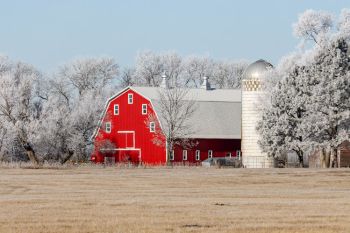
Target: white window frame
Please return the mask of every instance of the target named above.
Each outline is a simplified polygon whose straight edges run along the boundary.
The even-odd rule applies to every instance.
[[[200,150],[196,150],[195,155],[196,162],[197,161],[201,160],[200,159]]]
[[[147,115],[147,104],[142,104],[142,115]]]
[[[225,157],[231,158],[232,157],[232,153],[230,152],[226,152],[225,155]],[[228,155],[230,156],[227,156]]]
[[[119,115],[119,104],[114,104],[114,115]],[[117,110],[117,111],[116,112],[116,110]]]
[[[111,131],[112,127],[111,122],[105,122],[105,132],[107,133],[111,133]]]
[[[213,158],[213,150],[208,150],[208,158]]]
[[[170,161],[174,161],[175,156],[175,152],[173,149],[170,154]]]
[[[156,122],[150,122],[149,125],[150,132],[155,132],[155,126],[156,128],[155,123]]]
[[[134,94],[130,93],[128,95],[128,104],[133,104],[133,95]]]
[[[236,152],[236,158],[237,156],[240,160],[241,158],[241,152],[242,151],[238,150]]]
[[[183,150],[182,153],[183,161],[187,161],[188,157],[187,150]]]

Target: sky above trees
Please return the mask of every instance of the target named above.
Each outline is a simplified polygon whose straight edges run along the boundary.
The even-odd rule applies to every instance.
[[[28,1],[13,0],[0,2],[0,53],[32,64],[44,71],[51,71],[68,60],[83,56],[97,56],[106,55],[114,57],[121,66],[133,66],[138,52],[146,50],[151,50],[157,52],[173,50],[185,56],[194,54],[208,56],[217,59],[225,59],[236,60],[245,59],[251,61],[263,58],[276,64],[281,57],[294,50],[299,41],[292,36],[292,23],[297,21],[298,15],[307,9],[324,10],[338,15],[341,9],[348,7],[348,1],[343,0],[335,1],[326,0],[322,1],[313,0],[307,1],[279,1],[275,0],[257,1],[231,1],[227,0],[211,1],[184,1],[163,1],[159,0],[139,1],[90,1],[78,0],[46,1],[42,0]]]

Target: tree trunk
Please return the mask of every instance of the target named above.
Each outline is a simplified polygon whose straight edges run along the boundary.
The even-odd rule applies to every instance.
[[[329,155],[329,168],[332,168],[333,166],[334,156],[333,151],[331,148]]]
[[[297,152],[299,163],[299,167],[303,168],[304,167],[304,163],[303,154],[304,153],[300,152],[298,154]]]
[[[325,151],[325,168],[329,168],[330,166],[330,150],[328,149],[326,150]]]
[[[299,162],[299,167],[303,168],[304,166],[304,162],[302,154],[300,157],[300,155],[298,156]]]
[[[23,146],[26,152],[28,157],[30,160],[34,165],[38,165],[39,164],[39,160],[35,153],[34,149],[33,149],[29,143],[25,143]]]
[[[337,167],[337,149],[335,148],[331,148],[330,151],[330,164],[329,166],[330,168]]]
[[[166,165],[168,166],[172,166],[172,164],[171,160],[170,160],[173,147],[173,144],[169,139],[166,144],[167,158],[167,160]]]
[[[322,168],[326,168],[326,153],[324,149],[322,149],[324,148],[320,149],[319,154],[320,152],[320,167]]]
[[[70,160],[70,158],[74,155],[74,151],[70,150],[69,149],[67,156],[66,156],[63,158],[61,158],[60,162],[62,165],[66,163],[66,162]]]

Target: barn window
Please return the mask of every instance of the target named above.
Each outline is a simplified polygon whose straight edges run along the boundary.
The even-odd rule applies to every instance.
[[[213,156],[213,151],[212,150],[208,150],[208,158],[212,158]]]
[[[128,104],[133,104],[133,94],[129,93],[131,94],[128,94]]]
[[[232,156],[231,152],[227,152],[225,156],[227,157],[231,157]]]
[[[241,156],[241,152],[242,151],[238,150],[236,152],[236,158],[237,156],[240,161]]]
[[[196,150],[196,159],[197,161],[200,160],[200,150]]]
[[[142,104],[142,115],[146,115],[147,113],[147,104]]]
[[[150,132],[155,132],[155,122],[150,122],[149,129],[150,127]]]
[[[115,104],[114,107],[114,115],[119,115],[119,104]]]
[[[183,150],[183,160],[187,160],[187,150]]]
[[[110,133],[111,131],[111,122],[106,122],[105,125],[105,131],[106,133]]]
[[[173,161],[174,159],[174,150],[172,150],[170,154],[170,160]]]

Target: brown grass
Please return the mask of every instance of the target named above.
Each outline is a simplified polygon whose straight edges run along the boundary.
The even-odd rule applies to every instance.
[[[25,233],[52,232],[197,232],[310,232],[314,233],[333,232],[350,232],[350,170],[274,169],[207,169],[198,167],[170,169],[164,168],[129,169],[93,167],[83,168],[49,169],[26,169],[14,168],[10,169],[0,168],[0,232],[21,232]]]

